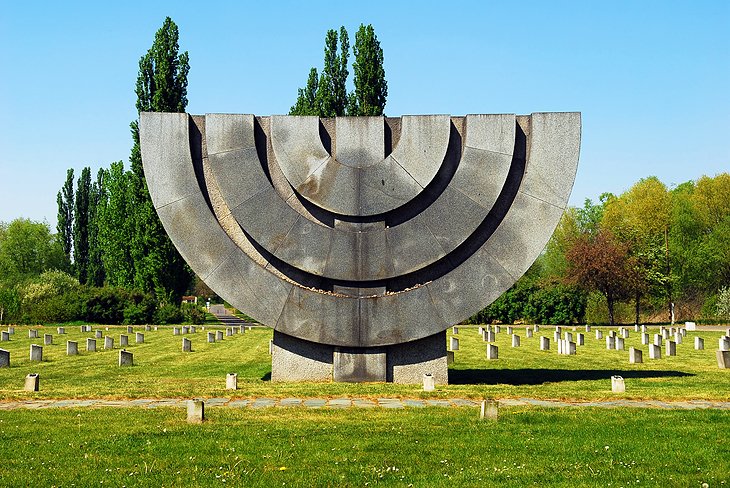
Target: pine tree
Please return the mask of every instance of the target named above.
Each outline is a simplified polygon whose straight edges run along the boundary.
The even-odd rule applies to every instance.
[[[165,232],[152,203],[144,176],[140,150],[138,121],[133,121],[131,127],[134,144],[130,158],[131,170],[129,191],[133,222],[131,237],[130,254],[134,263],[134,286],[141,290],[178,299],[187,288],[193,275]],[[179,54],[179,32],[175,23],[168,16],[155,36],[152,48],[140,59],[138,77],[135,90],[137,97],[136,107],[138,111],[171,112],[184,112],[187,105],[187,77],[189,70],[189,57],[187,52]]]
[[[383,115],[387,96],[387,85],[383,63],[383,51],[371,25],[365,26],[361,24],[355,36],[354,54],[355,60],[353,65],[355,90],[350,96],[348,102],[348,115],[374,116]]]
[[[83,168],[81,176],[77,182],[73,228],[74,266],[76,275],[80,284],[86,284],[89,258],[89,242],[88,238],[89,230],[89,201],[91,186],[91,175],[89,167]]]
[[[57,217],[57,229],[58,237],[61,243],[63,251],[67,261],[67,267],[71,266],[73,235],[73,219],[74,197],[74,171],[71,167],[67,172],[66,180],[61,190],[57,195],[58,214]]]

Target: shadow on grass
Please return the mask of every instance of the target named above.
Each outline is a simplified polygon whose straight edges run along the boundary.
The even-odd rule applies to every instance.
[[[463,385],[472,384],[504,384],[516,386],[527,385],[536,385],[551,382],[592,380],[606,380],[615,374],[626,378],[650,378],[696,376],[693,374],[679,371],[651,370],[636,371],[630,370],[575,370],[541,369],[463,369],[463,370],[449,370],[449,384]]]
[[[268,372],[262,376],[261,379],[263,381],[271,381],[271,372]]]

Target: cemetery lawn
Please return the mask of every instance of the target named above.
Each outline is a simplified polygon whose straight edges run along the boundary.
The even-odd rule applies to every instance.
[[[486,360],[484,343],[474,327],[459,327],[460,349],[455,354],[456,362],[450,368],[450,385],[437,387],[436,392],[424,393],[420,385],[320,383],[273,383],[269,380],[271,364],[268,347],[273,332],[266,328],[257,328],[216,343],[206,343],[206,334],[212,327],[185,336],[174,336],[170,326],[145,333],[144,344],[135,344],[135,334],[129,334],[129,346],[125,348],[134,354],[134,367],[117,367],[120,334],[126,334],[126,327],[93,327],[114,338],[115,349],[104,351],[104,339],[97,339],[97,352],[86,352],[86,339],[94,333],[81,333],[77,325],[66,327],[66,334],[58,335],[55,327],[32,327],[39,330],[39,339],[29,339],[27,326],[16,326],[10,341],[0,342],[0,347],[11,352],[11,367],[0,369],[0,400],[63,398],[95,398],[114,399],[133,398],[288,397],[311,398],[353,397],[468,398],[520,398],[594,400],[617,398],[664,400],[730,400],[730,369],[718,369],[715,354],[722,331],[688,332],[675,357],[666,357],[662,346],[662,360],[649,360],[648,347],[641,345],[641,335],[631,329],[625,351],[606,350],[605,341],[595,339],[595,332],[585,333],[585,346],[577,346],[577,356],[557,355],[552,327],[545,327],[531,339],[526,337],[524,327],[514,327],[522,340],[521,348],[513,348],[504,326],[496,341],[499,348],[499,360]],[[42,363],[28,361],[30,344],[43,344],[43,332],[53,334],[53,345],[44,346]],[[30,373],[40,373],[40,392],[23,392],[24,377]],[[626,382],[626,394],[611,394],[611,375],[622,375]],[[629,346],[643,349],[643,364],[628,364]],[[238,391],[225,390],[225,377],[230,371],[238,374]],[[79,356],[66,356],[66,340],[78,341]],[[551,351],[539,351],[539,335],[550,337]],[[193,353],[181,353],[182,337],[192,339]],[[705,339],[705,350],[695,351],[693,342],[696,334]],[[649,328],[652,336],[659,328]]]
[[[728,411],[712,410],[676,411],[626,408],[606,409],[584,408],[550,409],[517,407],[500,409],[499,421],[479,421],[477,408],[438,408],[313,410],[302,408],[239,409],[218,407],[207,410],[208,421],[201,425],[186,424],[184,409],[101,408],[0,411],[0,486],[369,486],[663,486],[727,486],[730,481],[730,445],[727,441]]]

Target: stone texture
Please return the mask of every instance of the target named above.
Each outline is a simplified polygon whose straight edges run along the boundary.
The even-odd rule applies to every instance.
[[[78,342],[76,341],[67,341],[66,355],[78,355]]]
[[[386,352],[385,348],[351,348],[335,347],[333,354],[333,376],[334,381],[343,382],[382,382],[386,381],[387,375],[387,369]]]
[[[35,373],[26,374],[24,386],[24,390],[27,391],[35,392],[39,391],[39,374]]]
[[[231,390],[237,390],[237,374],[235,373],[228,373],[226,376],[226,389]]]
[[[9,367],[10,365],[10,352],[6,350],[2,349],[0,349],[0,367]]]
[[[30,361],[42,361],[43,355],[43,347],[38,345],[32,344],[30,346]]]
[[[540,338],[540,350],[542,350],[546,351],[550,349],[550,341],[548,337],[542,336]]]
[[[205,408],[204,401],[196,399],[197,400],[188,400],[186,405],[187,415],[187,423],[201,423],[205,421]]]
[[[704,350],[704,339],[700,337],[695,337],[694,342],[694,346],[695,350]]]
[[[326,381],[332,378],[334,347],[302,340],[275,330],[272,345],[272,368],[271,381]]]
[[[120,334],[120,336],[119,343],[120,347],[127,347],[129,344],[129,340],[128,336],[124,334]]]
[[[86,341],[86,351],[89,352],[96,352],[96,340],[93,338],[87,338]]]
[[[631,347],[629,350],[629,362],[632,363],[642,363],[643,361],[643,354],[642,350]]]
[[[44,334],[44,345],[52,345],[53,343],[53,336],[50,334]]]
[[[498,346],[497,346],[493,344],[488,344],[486,348],[486,353],[487,359],[492,360],[498,359]]]
[[[129,366],[133,366],[133,353],[127,351],[123,349],[119,351],[119,355],[118,366],[121,367]]]
[[[613,393],[621,393],[625,392],[625,382],[623,377],[619,376],[612,376],[611,378],[612,390]]]
[[[719,368],[724,369],[730,369],[730,351],[724,350],[717,350],[716,353],[717,362]]]
[[[182,352],[192,352],[192,347],[191,340],[187,338],[182,338]]]

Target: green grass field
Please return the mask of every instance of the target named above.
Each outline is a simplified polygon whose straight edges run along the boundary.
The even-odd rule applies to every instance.
[[[632,331],[626,342],[626,351],[606,351],[604,340],[596,340],[593,333],[586,333],[586,346],[578,346],[577,356],[558,355],[552,340],[552,328],[544,327],[534,338],[526,339],[523,328],[516,329],[522,337],[522,347],[512,349],[510,338],[504,331],[497,335],[499,360],[486,360],[485,346],[475,328],[460,327],[460,350],[456,352],[456,363],[450,367],[450,385],[438,387],[434,393],[424,393],[419,385],[316,383],[273,383],[268,380],[271,365],[267,346],[272,336],[271,329],[255,329],[212,344],[207,343],[204,330],[185,336],[193,340],[193,353],[181,353],[182,336],[174,336],[171,327],[160,327],[159,331],[145,332],[145,344],[134,344],[134,335],[130,333],[130,346],[126,349],[134,353],[135,366],[130,368],[117,367],[119,335],[126,332],[125,327],[110,327],[107,333],[115,339],[115,350],[103,351],[103,340],[97,340],[98,353],[85,352],[85,340],[94,334],[80,332],[78,326],[66,327],[67,335],[57,335],[55,327],[38,327],[40,339],[28,339],[28,327],[17,327],[9,342],[0,342],[0,347],[11,352],[11,368],[0,368],[0,399],[60,398],[214,397],[219,396],[254,397],[330,397],[334,396],[377,397],[387,396],[437,398],[459,397],[474,398],[497,397],[502,398],[599,399],[613,398],[646,399],[693,399],[726,400],[730,398],[730,370],[718,369],[715,357],[720,331],[689,332],[683,343],[677,346],[678,355],[657,360],[649,360],[647,346],[641,346],[640,334]],[[42,344],[43,329],[54,334],[54,344],[44,347],[42,363],[28,361],[30,343]],[[27,373],[40,373],[41,392],[33,393],[23,391],[23,380]],[[611,394],[610,377],[617,374],[626,378],[626,394]],[[644,353],[644,364],[628,364],[629,346],[641,348]],[[238,373],[239,391],[225,390],[225,375],[230,372]],[[80,355],[66,357],[66,340],[78,340]],[[551,338],[551,352],[538,351],[539,334]],[[695,334],[705,338],[705,351],[695,351],[693,345]]]
[[[499,421],[479,421],[476,408],[428,408],[394,411],[385,409],[309,410],[301,408],[255,409],[210,408],[206,424],[187,425],[182,409],[99,408],[95,409],[14,410],[0,413],[0,486],[301,486],[324,487],[357,486],[471,487],[476,486],[652,486],[673,487],[728,486],[730,455],[727,433],[730,411],[668,411],[645,409],[559,409],[517,408],[501,409]]]

